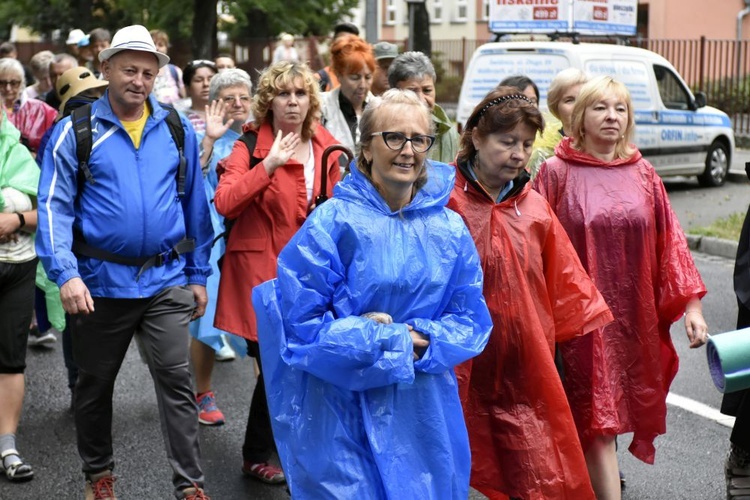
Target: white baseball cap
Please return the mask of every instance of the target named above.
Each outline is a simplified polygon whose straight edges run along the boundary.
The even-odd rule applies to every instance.
[[[112,39],[111,46],[101,51],[98,56],[100,62],[107,60],[111,57],[119,52],[126,50],[132,50],[152,53],[157,57],[159,69],[169,63],[170,59],[166,54],[157,51],[152,38],[148,30],[143,25],[132,25],[123,28],[117,31]]]
[[[80,29],[74,29],[70,31],[70,32],[66,41],[66,45],[77,45],[80,40],[85,37],[85,33]]]

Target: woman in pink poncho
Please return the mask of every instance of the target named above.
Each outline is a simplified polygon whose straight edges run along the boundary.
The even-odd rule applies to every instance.
[[[654,463],[654,438],[666,432],[666,396],[678,367],[678,359],[669,334],[670,325],[685,313],[685,326],[691,349],[706,343],[707,327],[702,315],[700,299],[707,291],[692,259],[681,227],[671,208],[663,184],[651,165],[630,142],[634,129],[633,109],[629,93],[623,84],[608,77],[597,77],[583,86],[573,111],[571,137],[565,137],[555,150],[555,156],[543,163],[533,185],[549,202],[569,236],[583,264],[614,314],[615,322],[586,336],[561,344],[565,374],[564,384],[584,451],[594,490],[599,499],[621,498],[615,443],[617,434],[634,432],[629,451],[643,462]]]

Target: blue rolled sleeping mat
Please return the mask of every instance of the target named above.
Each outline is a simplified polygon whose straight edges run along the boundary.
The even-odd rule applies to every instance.
[[[718,390],[723,393],[730,393],[750,388],[750,328],[747,328],[710,336],[707,346],[707,357],[710,373],[713,381]]]

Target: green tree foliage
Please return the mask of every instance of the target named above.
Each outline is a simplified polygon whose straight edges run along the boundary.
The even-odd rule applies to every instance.
[[[218,4],[223,14],[230,15],[234,22],[221,22],[219,29],[227,31],[232,39],[239,41],[271,38],[284,31],[300,35],[326,35],[337,22],[349,14],[357,4],[357,0],[296,0],[292,2],[275,0],[237,0],[233,1],[203,0],[186,1],[181,0],[0,0],[0,19],[9,20],[16,24],[29,27],[49,39],[56,29],[64,35],[72,28],[80,28],[87,32],[96,27],[105,27],[114,33],[119,27],[131,24],[142,24],[150,29],[158,28],[167,32],[172,40],[190,40],[194,57],[209,57],[214,50],[217,20],[216,9]],[[0,29],[0,35],[7,37],[11,25],[7,24]]]

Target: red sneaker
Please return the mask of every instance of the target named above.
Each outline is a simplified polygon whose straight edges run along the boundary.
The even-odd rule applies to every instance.
[[[281,484],[286,482],[286,479],[283,470],[269,463],[252,463],[244,460],[242,470],[244,475],[252,477],[268,484]]]
[[[215,397],[213,391],[209,391],[204,393],[196,395],[196,397],[199,409],[199,422],[204,425],[213,426],[223,425],[225,421],[223,413],[218,408],[215,401]]]

